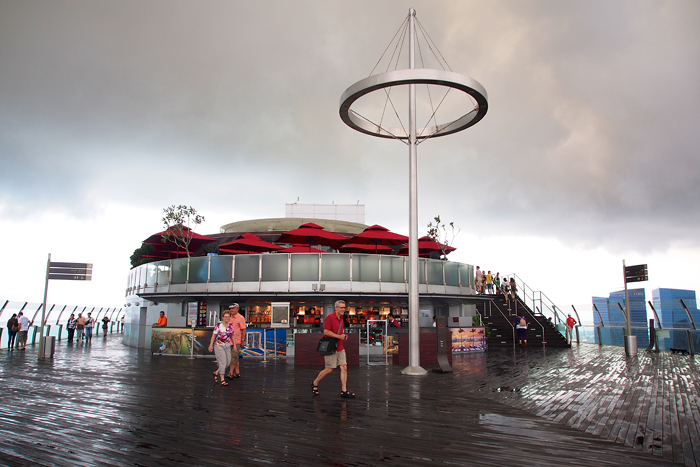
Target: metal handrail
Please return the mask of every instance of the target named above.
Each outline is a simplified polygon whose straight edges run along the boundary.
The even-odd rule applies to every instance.
[[[555,324],[566,321],[562,313],[550,298],[540,291],[535,291],[524,282],[520,277],[513,273],[505,275],[504,279],[514,278],[518,289],[517,293],[520,297],[524,304],[528,305],[533,304],[529,307],[533,310],[537,309],[541,310],[541,314],[544,316],[546,311],[548,315],[551,315]]]
[[[493,307],[494,305],[504,318],[511,326],[512,328],[513,346],[515,347],[516,338],[515,333],[515,326],[511,323],[509,318],[505,315],[498,305],[493,302],[494,301],[489,301],[489,308]]]
[[[534,315],[534,314],[530,312],[527,308],[528,307],[523,307],[523,310],[528,313],[533,320],[541,327],[542,331],[542,343],[544,348],[546,346],[545,333],[545,329],[544,327]]]

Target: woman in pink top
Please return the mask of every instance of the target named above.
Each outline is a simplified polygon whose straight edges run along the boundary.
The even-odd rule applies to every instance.
[[[226,310],[222,315],[222,320],[214,329],[209,347],[209,351],[215,354],[218,366],[217,370],[213,372],[214,382],[219,382],[219,377],[221,386],[227,386],[224,377],[226,369],[230,363],[230,358],[231,354],[230,349],[232,342],[234,331],[233,327],[230,323],[230,313]]]

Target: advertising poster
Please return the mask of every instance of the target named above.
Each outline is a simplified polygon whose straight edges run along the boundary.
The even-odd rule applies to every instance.
[[[452,353],[480,351],[485,351],[486,349],[485,327],[464,327],[462,328],[451,328],[452,334]]]
[[[153,354],[162,355],[184,355],[189,356],[191,347],[193,350],[193,355],[214,355],[207,350],[211,339],[212,331],[204,329],[194,331],[194,341],[192,340],[192,328],[153,328],[152,333],[151,350]]]

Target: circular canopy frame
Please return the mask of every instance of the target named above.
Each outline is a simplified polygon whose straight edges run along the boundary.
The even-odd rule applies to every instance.
[[[476,100],[477,106],[461,117],[453,121],[435,126],[426,127],[416,139],[418,140],[447,135],[461,131],[479,122],[485,115],[488,109],[487,94],[482,85],[476,81],[455,72],[432,69],[402,69],[370,76],[352,85],[342,94],[340,102],[340,118],[350,127],[358,131],[372,136],[405,140],[409,140],[409,131],[403,128],[383,128],[360,117],[351,111],[352,104],[361,97],[374,91],[399,85],[424,84],[448,87],[464,92]]]

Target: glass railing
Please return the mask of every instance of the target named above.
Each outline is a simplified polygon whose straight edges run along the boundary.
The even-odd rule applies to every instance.
[[[111,319],[110,330],[113,323],[115,331],[117,327],[117,323],[124,314],[124,308],[93,307],[51,304],[47,304],[45,319],[45,335],[59,337],[63,340],[67,338],[66,324],[71,314],[75,314],[76,318],[79,312],[86,316],[89,311],[96,322],[94,330],[102,334],[102,320],[105,315]],[[0,349],[6,349],[8,345],[9,332],[7,328],[7,322],[13,314],[17,314],[21,311],[34,324],[28,331],[27,344],[39,343],[42,309],[42,304],[29,302],[7,301],[2,300],[0,304],[0,328],[2,332],[0,336]]]
[[[282,254],[271,253],[260,255],[226,255],[172,259],[142,265],[132,269],[127,282],[127,295],[141,292],[146,287],[163,286],[167,285],[233,282],[259,282],[316,281],[331,282],[346,281],[363,282],[408,283],[408,258],[389,255],[330,253],[325,254],[307,253]],[[421,284],[428,285],[474,288],[473,265],[421,258],[419,264],[419,279]]]
[[[666,350],[668,351],[677,349],[690,351],[691,348],[689,344],[693,344],[693,348],[696,352],[700,351],[700,330],[695,330],[688,328],[668,328],[666,329],[655,329],[656,340],[659,350]],[[626,333],[626,326],[577,326],[579,341],[585,343],[619,346],[624,346],[624,337]],[[637,336],[637,344],[639,349],[644,349],[648,347],[650,342],[649,329],[645,327],[631,327],[632,335]],[[573,339],[576,340],[576,334],[574,333]]]

